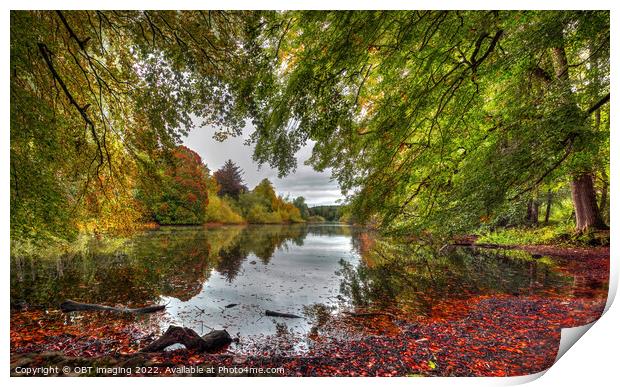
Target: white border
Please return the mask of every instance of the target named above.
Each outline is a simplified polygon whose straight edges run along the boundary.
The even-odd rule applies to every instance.
[[[586,1],[559,0],[485,1],[481,0],[459,1],[452,0],[425,2],[384,0],[380,2],[365,0],[336,1],[332,0],[298,1],[294,2],[281,0],[259,1],[229,0],[225,2],[180,0],[170,1],[139,0],[77,1],[3,1],[5,8],[2,14],[2,39],[5,56],[1,63],[3,102],[0,107],[4,124],[1,131],[0,166],[3,184],[0,195],[3,205],[0,240],[5,268],[9,265],[9,124],[9,9],[200,9],[431,9],[611,9],[612,35],[617,31],[617,1],[590,0]],[[523,383],[544,375],[531,385],[536,386],[552,386],[580,384],[609,385],[611,380],[617,380],[618,328],[620,324],[620,313],[617,306],[607,311],[601,319],[586,334],[586,338],[578,341],[548,372],[525,377],[509,378],[400,378],[390,379],[389,383],[395,385],[421,384],[442,386],[451,385],[507,385]],[[297,378],[293,382],[287,378],[237,378],[217,379],[186,378],[174,379],[174,383],[201,385],[223,382],[231,386],[250,384],[255,385],[283,386],[291,383],[307,385],[317,382],[342,385],[375,385],[389,381],[375,378]],[[73,378],[50,378],[45,380],[44,384],[68,386],[86,383],[94,385],[107,385],[111,382],[136,385],[155,385],[170,384],[171,378],[130,378],[115,380],[96,378],[83,379]],[[5,313],[4,318],[0,319],[4,334],[0,334],[3,349],[1,362],[4,372],[3,379],[9,379],[9,309],[10,279],[9,270],[3,270],[4,291],[2,295],[2,309]],[[614,115],[611,131],[611,198],[617,197],[618,162],[617,157],[620,153],[615,115],[617,106],[613,97],[611,102]],[[611,255],[612,270],[608,308],[615,295],[618,275],[616,246],[612,242]],[[612,79],[616,80],[618,59],[617,36],[613,36],[611,53]],[[39,385],[42,381],[34,378],[13,378],[8,381],[16,385]],[[611,208],[611,218],[616,219],[619,207],[612,199]],[[613,80],[611,94],[618,95],[618,88]]]

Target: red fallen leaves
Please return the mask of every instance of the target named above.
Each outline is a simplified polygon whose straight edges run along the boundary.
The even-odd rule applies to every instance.
[[[437,371],[444,375],[519,375],[538,372],[550,367],[555,359],[560,337],[560,327],[581,325],[599,317],[604,307],[604,301],[571,300],[506,297],[482,299],[466,318],[457,321],[436,323],[426,326],[426,330],[437,332],[439,338],[432,347],[435,356],[439,359]]]
[[[113,316],[103,313],[96,313],[86,314],[77,318],[71,317],[58,311],[45,312],[37,310],[11,313],[11,336],[10,341],[11,353],[20,353],[46,351],[60,351],[69,356],[96,356],[113,353],[125,354],[135,352],[142,346],[144,341],[154,336],[153,332],[157,330],[157,326],[148,319],[142,319],[136,320],[132,317]]]
[[[326,339],[318,343],[308,353],[297,356],[232,356],[228,354],[198,354],[188,351],[158,354],[151,359],[160,364],[233,366],[242,367],[284,367],[285,375],[294,376],[404,376],[408,375],[479,376],[513,376],[539,372],[551,366],[556,355],[560,337],[559,327],[581,325],[600,317],[606,300],[596,300],[502,296],[472,297],[463,304],[471,305],[464,318],[453,320],[442,318],[416,322],[393,321],[400,329],[399,334],[367,335],[355,340],[336,340]],[[34,312],[23,312],[11,317],[11,352],[25,352],[58,350],[73,356],[95,356],[112,353],[135,352],[147,338],[146,331],[139,330],[135,323],[98,326],[91,321],[77,326],[48,324],[50,320]],[[84,336],[75,331],[87,328],[92,329],[91,334]],[[32,319],[27,327],[27,319]]]
[[[586,256],[582,261],[569,261],[562,267],[576,279],[571,297],[549,294],[544,297],[536,296],[488,295],[448,301],[435,304],[429,317],[408,321],[402,320],[394,321],[386,316],[358,319],[341,315],[329,323],[332,329],[357,333],[353,335],[315,335],[310,350],[302,355],[279,355],[277,351],[261,351],[260,345],[248,346],[257,352],[252,356],[235,356],[228,354],[199,354],[188,351],[179,351],[152,356],[150,360],[156,365],[205,365],[246,367],[284,367],[284,375],[295,376],[513,376],[540,372],[553,364],[559,344],[560,328],[582,325],[596,320],[604,310],[609,269],[609,260]],[[147,333],[157,331],[150,321],[91,315],[69,324],[64,323],[65,316],[58,313],[28,312],[11,313],[11,353],[37,352],[57,350],[71,356],[93,357],[103,355],[135,352],[154,336]]]

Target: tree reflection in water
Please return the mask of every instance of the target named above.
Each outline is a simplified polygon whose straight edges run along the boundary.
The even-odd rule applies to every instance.
[[[139,305],[167,302],[166,315],[176,323],[200,331],[206,327],[225,328],[233,335],[258,338],[254,342],[280,343],[268,350],[285,351],[309,348],[322,337],[349,336],[351,325],[373,325],[371,318],[346,318],[342,311],[385,311],[409,317],[436,317],[452,307],[467,304],[466,298],[483,295],[540,296],[573,294],[596,295],[605,290],[607,283],[573,275],[568,264],[560,259],[547,257],[533,258],[528,253],[511,250],[480,250],[465,248],[444,249],[441,253],[421,245],[393,243],[360,229],[337,224],[301,225],[233,226],[210,228],[174,227],[145,233],[122,243],[90,241],[79,252],[48,257],[11,257],[11,304],[55,309],[62,300],[69,298],[84,302],[108,304]],[[280,320],[264,317],[266,309],[302,315],[303,319]],[[265,336],[275,336],[275,341],[264,340]],[[394,327],[383,324],[388,331]]]
[[[171,296],[184,301],[198,294],[214,269],[232,282],[238,274],[242,263],[252,253],[266,265],[277,249],[286,247],[288,242],[301,247],[309,229],[304,225],[275,225],[271,226],[236,226],[207,229],[199,227],[169,227],[146,233],[120,244],[91,240],[76,253],[51,256],[11,256],[11,300],[13,304],[25,303],[32,306],[52,307],[67,298],[96,303],[119,303],[138,305],[157,301],[160,296]]]
[[[572,278],[558,269],[560,261],[549,257],[535,259],[528,253],[522,251],[463,248],[450,248],[438,253],[435,249],[419,245],[396,244],[383,240],[377,240],[367,233],[360,233],[354,236],[354,246],[362,258],[358,266],[342,261],[342,271],[341,294],[357,308],[395,309],[411,315],[429,317],[433,312],[433,306],[446,301],[463,299],[476,295],[506,294],[511,295],[541,295],[568,294],[572,292],[573,284]]]

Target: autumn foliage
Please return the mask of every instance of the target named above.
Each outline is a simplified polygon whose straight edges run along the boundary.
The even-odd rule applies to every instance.
[[[203,224],[205,211],[208,204],[208,192],[207,188],[208,170],[197,153],[184,146],[179,146],[172,151],[171,159],[160,171],[161,182],[154,196],[146,200],[151,202],[151,209],[154,219],[161,224]]]

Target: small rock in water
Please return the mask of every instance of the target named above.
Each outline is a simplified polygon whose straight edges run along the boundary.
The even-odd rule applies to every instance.
[[[164,348],[164,351],[167,352],[179,350],[185,350],[186,348],[186,346],[182,344],[178,343],[174,343],[176,344],[173,344]]]
[[[255,265],[256,263],[256,261],[252,261],[249,263]]]
[[[225,308],[231,308],[238,305],[237,303],[233,303],[226,305]]]

